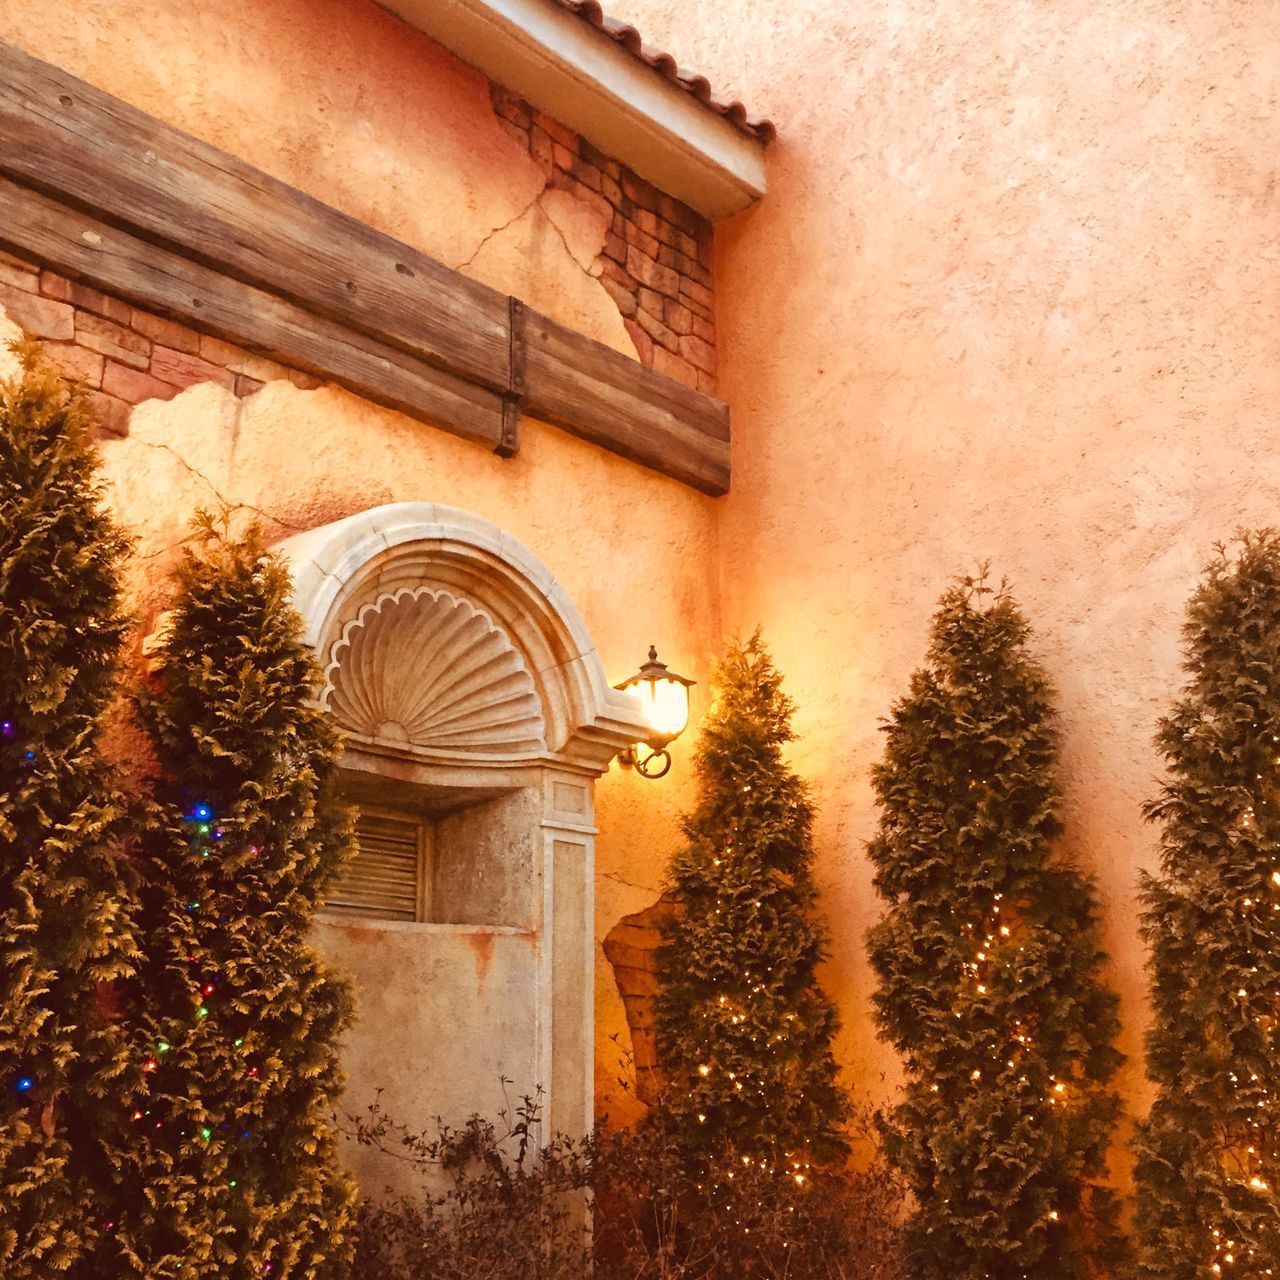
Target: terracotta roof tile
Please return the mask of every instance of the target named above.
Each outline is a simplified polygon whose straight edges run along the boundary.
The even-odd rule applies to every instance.
[[[776,137],[775,125],[767,119],[750,118],[746,107],[739,101],[727,102],[713,94],[709,81],[704,76],[682,72],[671,54],[646,45],[636,28],[605,15],[598,0],[556,0],[561,6],[606,34],[629,53],[645,63],[668,81],[686,92],[725,119],[740,131],[766,144]]]

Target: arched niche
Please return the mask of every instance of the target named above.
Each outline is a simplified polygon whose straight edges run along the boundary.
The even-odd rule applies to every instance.
[[[416,900],[397,883],[394,910],[413,919],[369,916],[361,881],[320,920],[320,944],[356,981],[359,1020],[347,1046],[348,1105],[361,1110],[379,1089],[386,1109],[411,1126],[498,1110],[504,1077],[516,1095],[542,1087],[547,1129],[581,1134],[592,1124],[594,781],[618,751],[647,735],[637,700],[610,687],[584,622],[553,575],[511,535],[472,513],[437,504],[402,503],[377,508],[291,537],[278,545],[294,573],[294,600],[324,676],[317,697],[344,733],[343,773],[352,799],[375,821],[417,824],[425,877]],[[365,1176],[385,1180],[387,1169],[364,1169]]]

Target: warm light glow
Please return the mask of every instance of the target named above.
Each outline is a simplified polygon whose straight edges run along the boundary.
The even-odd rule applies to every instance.
[[[649,778],[663,777],[670,766],[670,757],[665,748],[687,728],[690,712],[688,691],[693,681],[672,672],[658,659],[655,646],[650,646],[648,659],[636,674],[616,687],[636,695],[641,705],[642,716],[652,730],[644,741],[622,755],[622,763],[632,765]]]
[[[640,697],[644,718],[654,731],[650,744],[664,746],[682,733],[689,721],[689,700],[688,687],[678,680],[664,677],[654,680],[639,680],[628,687]]]

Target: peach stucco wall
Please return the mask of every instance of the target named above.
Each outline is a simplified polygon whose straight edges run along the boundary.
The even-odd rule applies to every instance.
[[[486,80],[366,0],[226,0],[204,5],[180,0],[6,0],[0,7],[0,37],[50,61],[590,335],[634,356],[616,306],[596,277],[608,222],[596,206],[545,185],[544,174],[495,118]],[[280,380],[242,401],[212,383],[195,386],[168,402],[148,401],[134,409],[128,437],[102,444],[112,503],[138,539],[132,584],[144,631],[162,600],[162,569],[173,560],[194,507],[230,504],[281,537],[379,504],[408,500],[438,501],[480,514],[511,532],[549,568],[581,612],[612,681],[633,673],[654,641],[673,666],[698,678],[701,697],[720,631],[714,586],[718,513],[714,500],[538,423],[527,423],[520,455],[509,461],[330,387],[308,392]],[[672,847],[677,809],[688,800],[688,768],[656,787],[615,766],[597,787],[598,936],[656,894],[655,849]],[[626,1028],[611,973],[601,959],[598,982],[602,1088],[613,1080],[616,1052],[607,1037]],[[477,1082],[477,1098],[498,1097],[497,1079]]]
[[[1280,102],[1280,9],[1269,0],[1222,4],[1145,0],[974,0],[844,4],[614,0],[613,11],[779,125],[765,200],[717,231],[721,389],[734,408],[734,484],[721,525],[723,606],[728,628],[763,624],[800,706],[797,764],[814,782],[820,807],[821,880],[835,941],[827,977],[845,1012],[841,1055],[858,1082],[882,1097],[897,1069],[871,1032],[863,935],[877,913],[863,850],[875,824],[867,771],[881,750],[876,727],[922,654],[931,607],[950,576],[988,557],[1024,602],[1060,691],[1068,848],[1099,880],[1114,978],[1124,998],[1126,1050],[1138,1053],[1144,1017],[1143,952],[1135,922],[1135,877],[1153,862],[1153,835],[1138,813],[1159,775],[1151,732],[1177,681],[1180,609],[1212,544],[1239,524],[1280,521]],[[1135,1108],[1144,1105],[1139,1070],[1131,1068],[1124,1085]]]
[[[821,881],[835,937],[827,978],[845,1013],[840,1056],[873,1099],[887,1095],[897,1068],[871,1031],[862,936],[877,912],[862,849],[875,824],[867,774],[880,749],[876,726],[922,653],[931,606],[949,577],[988,557],[1024,602],[1061,695],[1069,850],[1099,879],[1128,1052],[1138,1051],[1145,1007],[1134,881],[1154,849],[1139,812],[1158,775],[1151,730],[1177,679],[1180,609],[1211,543],[1238,524],[1280,519],[1280,248],[1280,10],[1269,0],[1176,4],[1174,0],[816,3],[812,0],[613,0],[610,9],[778,123],[766,199],[717,231],[721,385],[734,410],[734,492],[719,504],[533,423],[520,457],[508,463],[342,393],[274,383],[243,402],[210,385],[135,411],[131,437],[103,446],[116,505],[139,534],[141,604],[154,607],[153,571],[171,557],[189,507],[223,499],[260,510],[282,534],[400,498],[441,499],[503,524],[549,565],[582,611],[611,676],[625,674],[650,638],[702,683],[722,631],[762,624],[799,703],[797,763],[817,789]],[[482,79],[363,0],[228,0],[202,6],[171,0],[5,0],[0,34],[623,351],[631,344],[591,265],[605,232],[591,208],[543,187],[543,175],[496,123]],[[676,770],[660,785],[612,772],[599,789],[598,933],[652,901],[675,838],[674,811],[689,798],[686,748],[678,745]],[[609,1035],[623,1027],[610,973],[598,970],[600,1087],[613,1077]],[[1145,1096],[1136,1064],[1124,1081],[1135,1109]]]

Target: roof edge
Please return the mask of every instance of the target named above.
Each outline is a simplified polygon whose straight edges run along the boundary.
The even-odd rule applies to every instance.
[[[619,40],[607,28],[608,21],[558,0],[377,0],[384,7],[508,89],[519,94],[658,187],[714,221],[746,208],[766,192],[764,150],[773,128],[762,123],[744,128],[736,123],[737,105],[710,104],[705,79],[682,77],[658,64],[665,55],[636,53],[629,46],[635,31]]]

